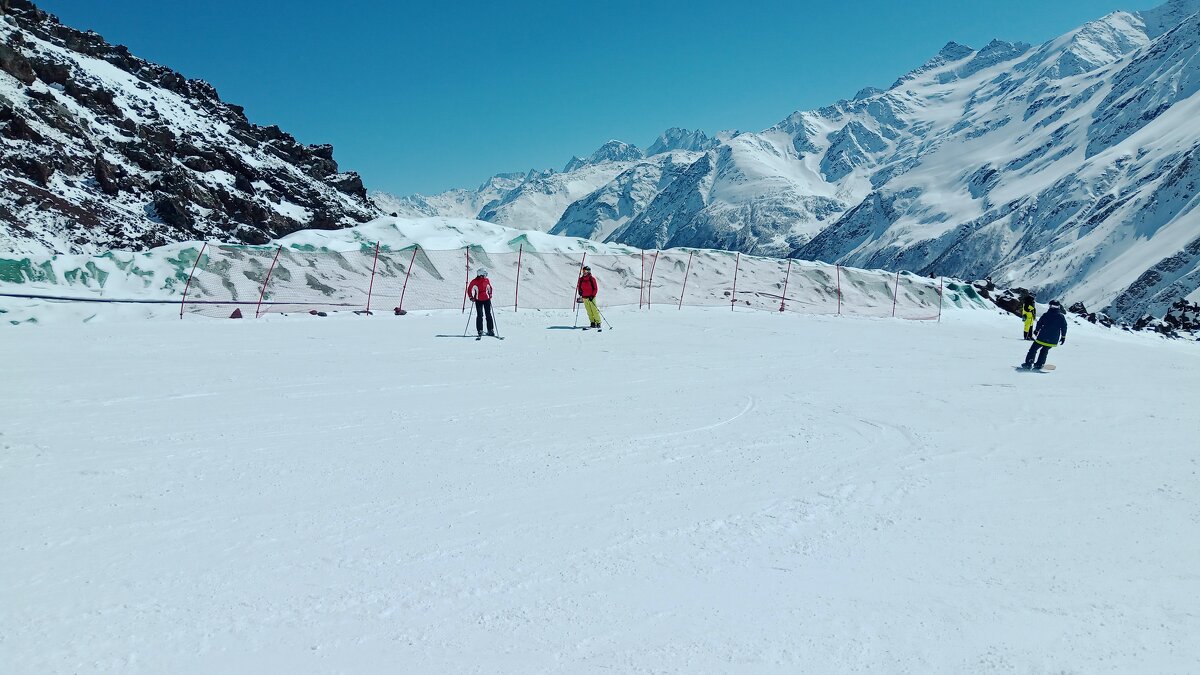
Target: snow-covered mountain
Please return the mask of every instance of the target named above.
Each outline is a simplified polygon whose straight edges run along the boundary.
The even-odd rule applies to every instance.
[[[112,248],[144,248],[174,241],[205,238],[260,243],[303,228],[339,228],[363,222],[382,213],[368,199],[358,174],[340,172],[330,145],[303,145],[276,126],[260,127],[248,122],[240,107],[220,101],[213,86],[137,58],[123,46],[107,44],[100,35],[68,28],[26,0],[0,0],[0,249],[12,252],[94,252]]]
[[[572,157],[560,172],[552,169],[495,175],[474,190],[457,189],[431,196],[417,195],[399,197],[382,192],[373,192],[370,197],[382,211],[399,216],[476,218],[512,227],[602,239],[640,212],[681,169],[695,162],[705,150],[716,146],[719,141],[703,132],[674,128],[666,131],[644,152],[636,146],[614,140],[608,141],[586,158]]]
[[[797,111],[767,130],[711,138],[699,132],[669,130],[638,159],[635,147],[612,141],[587,160],[575,158],[561,171],[533,175],[470,215],[512,225],[608,240],[648,248],[682,246],[712,247],[968,277],[986,276],[1101,307],[1121,318],[1162,311],[1180,296],[1196,299],[1200,278],[1200,214],[1196,189],[1200,168],[1200,0],[1173,0],[1144,12],[1116,12],[1039,46],[995,40],[978,50],[952,42],[922,66],[898,78],[886,91],[867,86],[854,97],[814,111]],[[436,206],[441,196],[418,199],[434,209],[421,215],[449,214]],[[668,150],[692,153],[659,163],[650,161]]]

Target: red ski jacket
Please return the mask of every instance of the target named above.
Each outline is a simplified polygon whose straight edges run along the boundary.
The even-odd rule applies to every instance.
[[[579,295],[583,298],[594,299],[598,292],[598,285],[594,276],[590,275],[580,277],[577,287]]]
[[[475,301],[491,301],[493,290],[488,278],[480,276],[472,280],[468,287],[467,293],[469,298]]]

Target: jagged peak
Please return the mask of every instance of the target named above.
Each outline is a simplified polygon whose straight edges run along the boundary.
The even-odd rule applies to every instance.
[[[951,40],[945,44],[936,55],[917,68],[900,77],[891,85],[890,89],[894,89],[905,82],[911,80],[924,73],[964,59],[975,53],[974,49]]]
[[[478,192],[483,192],[490,189],[507,189],[524,180],[527,176],[527,172],[507,172],[496,174],[484,181],[477,189]]]
[[[950,40],[938,53],[936,57],[942,59],[943,64],[959,60],[965,58],[975,51],[970,47]]]
[[[641,150],[634,145],[617,140],[609,140],[599,148],[588,158],[588,162],[593,164],[608,161],[624,161],[642,159],[644,155]]]
[[[586,159],[575,156],[564,166],[563,173],[577,170],[586,166],[608,162],[632,161],[642,159],[646,156],[637,146],[617,140],[609,140],[601,146]]]
[[[873,86],[868,86],[861,89],[854,95],[852,100],[859,101],[884,93],[884,90]]]
[[[718,141],[700,130],[690,130],[677,127],[672,127],[661,134],[649,147],[646,152],[646,157],[675,150],[704,151],[718,144]]]
[[[1151,9],[1135,13],[1143,21],[1147,36],[1152,39],[1168,32],[1180,24],[1189,16],[1200,13],[1200,0],[1171,0]]]
[[[543,179],[551,176],[557,173],[552,169],[547,169],[543,170],[535,169],[530,169],[524,176],[524,180],[525,182]]]
[[[1008,53],[1016,51],[1023,52],[1031,48],[1030,43],[1020,42],[1011,42],[994,38],[986,45],[978,51],[978,56],[987,56],[999,53]]]
[[[1119,11],[1092,21],[1042,46],[1035,57],[1017,67],[1023,70],[1034,68],[1040,69],[1041,76],[1053,79],[1081,74],[1111,63],[1144,46],[1152,39],[1147,34],[1143,19],[1136,15]]]

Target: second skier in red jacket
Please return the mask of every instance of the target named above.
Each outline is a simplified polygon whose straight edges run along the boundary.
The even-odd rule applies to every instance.
[[[586,266],[582,268],[577,285],[577,290],[580,300],[587,312],[590,322],[589,328],[601,328],[601,316],[595,301],[598,291],[598,284],[595,277],[591,273],[591,267]]]
[[[468,297],[475,303],[477,332],[479,336],[483,335],[484,319],[486,315],[487,336],[495,336],[492,309],[492,301],[493,290],[487,275],[487,270],[482,268],[477,271],[477,276],[469,284],[467,290]]]

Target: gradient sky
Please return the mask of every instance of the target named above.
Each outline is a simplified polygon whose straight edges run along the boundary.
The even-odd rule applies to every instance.
[[[864,86],[888,87],[898,76],[926,61],[950,39],[977,48],[994,38],[1038,44],[1116,9],[1139,10],[1162,4],[1159,0],[992,0],[723,1],[495,2],[408,3],[389,0],[277,0],[34,0],[69,26],[100,32],[109,42],[127,45],[136,55],[214,84],[224,100],[244,106],[252,122],[279,125],[305,143],[333,143],[341,168],[360,172],[368,189],[404,194],[477,186],[493,173],[562,167],[574,154],[584,156],[614,137],[644,148],[665,128],[762,130],[798,109],[813,109],[851,96]]]

